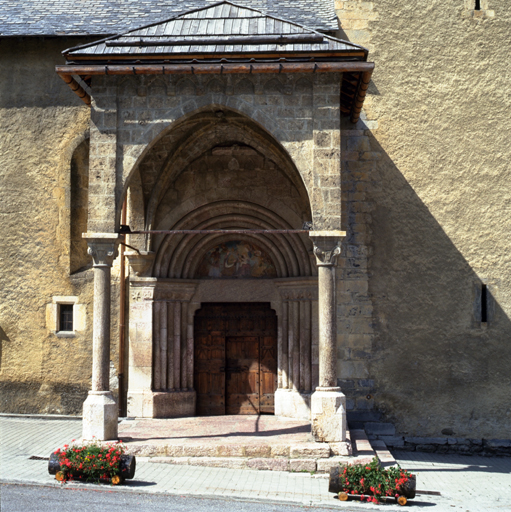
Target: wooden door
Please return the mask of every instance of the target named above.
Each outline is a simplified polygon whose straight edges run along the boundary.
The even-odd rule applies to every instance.
[[[196,317],[195,322],[195,340],[194,359],[195,363],[194,380],[195,389],[197,394],[197,415],[206,416],[225,415],[225,338],[221,321],[214,317]]]
[[[277,383],[277,319],[274,312],[267,303],[221,304],[202,304],[195,317],[195,387],[197,394],[197,415],[248,414],[274,413],[274,395]]]
[[[259,373],[260,369],[259,354],[259,337],[255,336],[226,337],[226,414],[258,414],[260,411],[260,396]]]

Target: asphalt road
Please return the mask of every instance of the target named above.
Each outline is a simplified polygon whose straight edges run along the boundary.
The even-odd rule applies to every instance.
[[[302,512],[312,508],[295,505],[276,504],[246,501],[230,499],[205,499],[157,494],[128,493],[108,490],[92,489],[91,490],[74,488],[68,486],[61,488],[19,484],[1,484],[0,511],[5,512],[45,512],[63,510],[75,512],[93,512],[97,511],[118,512],[222,512],[230,511],[243,512]],[[343,512],[354,512],[360,508],[343,507]],[[332,509],[314,507],[314,512],[326,511],[331,512]]]

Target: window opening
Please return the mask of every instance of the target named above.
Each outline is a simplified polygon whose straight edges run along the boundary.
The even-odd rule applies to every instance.
[[[482,284],[481,289],[481,322],[483,323],[487,323],[488,317],[488,310],[487,306],[488,300],[487,301],[488,295],[487,286],[486,284]]]
[[[73,330],[73,304],[60,304],[59,309],[59,331],[72,332]]]
[[[480,0],[475,0],[475,10],[481,10],[481,7]]]

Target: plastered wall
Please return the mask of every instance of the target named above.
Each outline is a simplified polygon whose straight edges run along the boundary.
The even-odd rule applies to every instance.
[[[89,385],[91,370],[91,351],[92,271],[85,269],[70,276],[71,161],[75,150],[86,138],[89,125],[89,110],[68,88],[54,72],[54,66],[62,61],[60,50],[75,44],[75,40],[37,39],[2,39],[0,47],[0,263],[0,411],[24,413],[79,413]],[[59,297],[76,302],[76,329],[73,337],[55,335],[55,299]]]
[[[403,444],[403,436],[428,436],[447,443],[447,437],[488,438],[509,438],[511,415],[509,396],[511,390],[510,299],[509,213],[510,111],[509,70],[511,5],[503,0],[481,2],[482,11],[474,11],[470,1],[433,1],[419,4],[382,0],[378,2],[336,1],[342,36],[368,47],[376,66],[361,120],[356,126],[344,124],[342,153],[343,189],[348,234],[339,290],[339,367],[342,385],[350,398],[351,419],[363,422],[387,422],[387,429],[374,425],[375,433],[389,434],[389,441]],[[481,324],[481,285],[488,285],[488,323]]]

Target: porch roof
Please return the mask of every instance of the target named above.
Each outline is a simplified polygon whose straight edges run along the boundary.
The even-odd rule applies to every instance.
[[[218,74],[229,73],[336,72],[344,74],[341,92],[341,112],[351,116],[353,123],[358,120],[374,64],[367,62],[368,51],[363,47],[350,42],[334,38],[294,22],[277,18],[255,9],[241,6],[228,1],[222,1],[213,5],[196,9],[161,22],[148,25],[92,43],[71,48],[63,52],[68,64],[64,66],[57,66],[57,72],[84,101],[90,104],[90,95],[87,86],[92,75],[107,74],[183,74],[206,73]]]
[[[330,37],[292,21],[283,20],[254,9],[241,6],[227,1],[223,1],[213,5],[193,10],[164,21],[148,25],[96,42],[69,49],[63,52],[68,61],[88,61],[92,63],[97,61],[122,62],[132,63],[135,58],[141,62],[159,60],[171,61],[182,60],[189,61],[194,58],[218,61],[223,57],[249,56],[258,59],[262,56],[306,55],[324,56],[332,58],[349,57],[359,60],[366,60],[367,49],[355,44]]]

